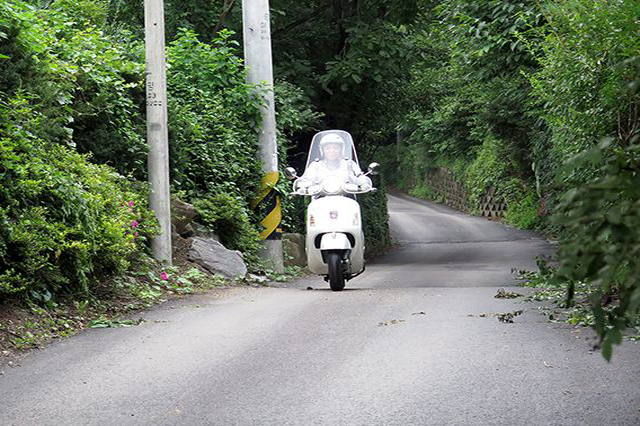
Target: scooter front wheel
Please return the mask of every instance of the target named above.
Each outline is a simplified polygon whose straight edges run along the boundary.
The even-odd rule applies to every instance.
[[[327,257],[328,270],[330,287],[332,291],[342,291],[345,286],[344,269],[341,255],[338,253],[329,253]]]

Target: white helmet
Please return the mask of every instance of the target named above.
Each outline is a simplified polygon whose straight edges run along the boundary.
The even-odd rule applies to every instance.
[[[338,144],[344,147],[344,142],[343,138],[339,135],[335,133],[330,133],[323,136],[320,141],[320,147],[322,147],[328,144]]]

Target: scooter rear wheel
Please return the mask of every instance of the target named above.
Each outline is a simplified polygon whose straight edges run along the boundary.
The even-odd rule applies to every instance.
[[[330,287],[332,291],[342,291],[345,286],[344,269],[342,261],[341,255],[337,253],[328,253],[327,259],[329,278]]]

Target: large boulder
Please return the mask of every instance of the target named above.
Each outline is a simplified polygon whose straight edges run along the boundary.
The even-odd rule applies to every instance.
[[[305,267],[307,263],[305,248],[305,237],[303,234],[295,233],[285,233],[282,235],[284,256],[284,262],[285,266],[296,266]]]
[[[191,239],[191,244],[188,253],[188,259],[200,265],[212,273],[217,274],[229,279],[234,279],[243,278],[247,273],[247,267],[239,252],[226,249],[221,243],[212,238],[195,237]]]

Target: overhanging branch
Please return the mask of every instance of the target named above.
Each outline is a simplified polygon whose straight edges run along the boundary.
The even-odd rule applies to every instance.
[[[330,5],[327,5],[320,7],[312,12],[301,18],[287,25],[272,32],[272,36],[274,37],[281,34],[286,33],[299,26],[309,22],[315,19],[323,12],[329,9]]]

